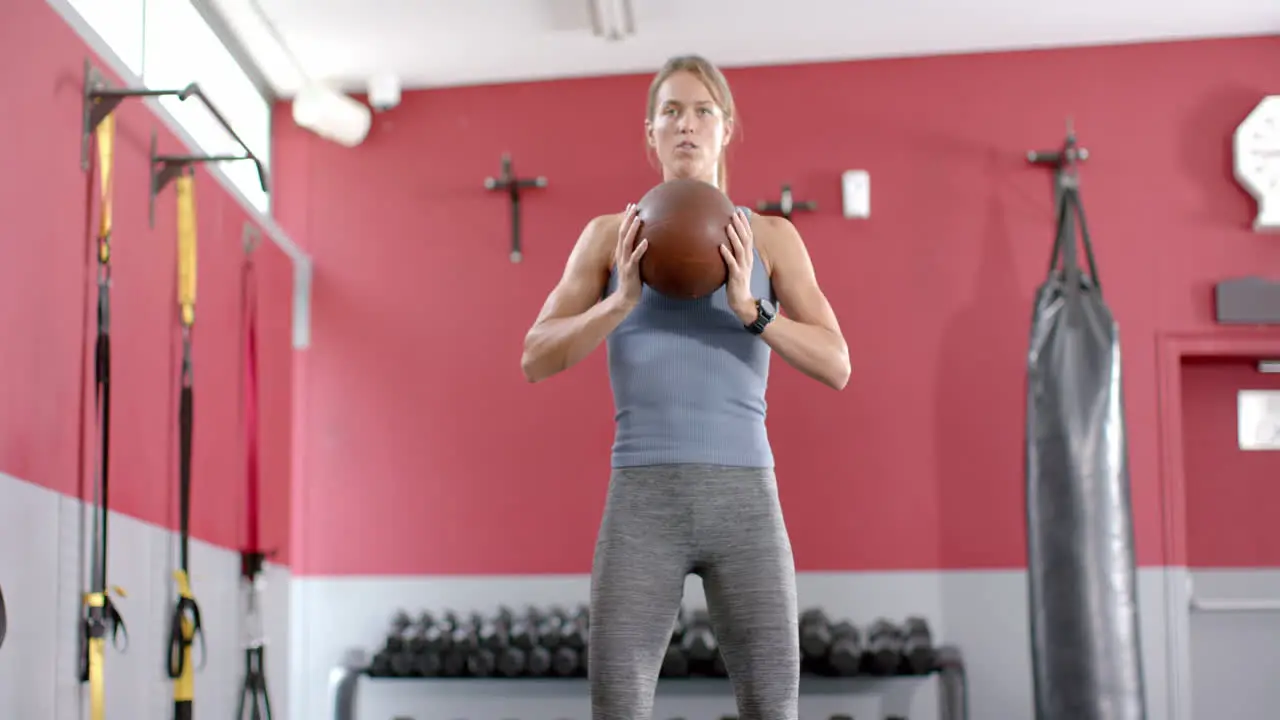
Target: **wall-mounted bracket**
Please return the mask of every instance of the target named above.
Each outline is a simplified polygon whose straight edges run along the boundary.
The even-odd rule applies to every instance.
[[[154,132],[152,138],[152,225],[154,225],[154,196],[187,165],[192,163],[237,160],[248,160],[254,162],[262,190],[269,193],[269,179],[263,163],[247,146],[216,107],[210,102],[198,84],[192,83],[181,89],[115,88],[110,85],[105,75],[96,69],[87,59],[85,68],[82,135],[81,140],[81,165],[83,170],[88,170],[92,135],[104,118],[111,114],[126,97],[159,97],[172,96],[184,101],[192,97],[198,98],[214,118],[243,151],[242,155],[228,155],[156,156],[156,138]],[[159,171],[155,168],[157,159],[163,161],[164,167]],[[163,181],[157,182],[158,176],[163,176]]]
[[[804,211],[816,211],[816,201],[795,201],[790,184],[782,184],[779,202],[761,201],[757,203],[757,210],[762,213],[776,214],[790,220],[794,213]]]
[[[151,140],[150,159],[151,170],[150,175],[149,226],[155,227],[155,204],[156,198],[170,182],[184,174],[193,171],[192,165],[199,163],[233,161],[254,159],[248,155],[159,155],[157,147],[157,135],[153,131]]]
[[[515,175],[510,154],[503,153],[501,160],[501,176],[487,178],[484,183],[486,189],[493,191],[504,191],[508,194],[511,205],[512,239],[510,259],[514,263],[519,263],[522,258],[520,206],[521,198],[521,190],[525,188],[545,188],[549,182],[542,176],[531,178],[520,178]]]
[[[1074,130],[1073,119],[1069,116],[1066,120],[1066,136],[1063,144],[1058,150],[1035,150],[1027,152],[1027,161],[1032,164],[1053,168],[1053,179],[1052,194],[1055,214],[1059,214],[1062,225],[1058,231],[1070,239],[1074,253],[1075,218],[1072,212],[1063,212],[1063,195],[1067,190],[1078,191],[1079,187],[1078,166],[1089,158],[1089,151],[1079,145]]]
[[[1074,130],[1073,118],[1068,117],[1066,121],[1066,137],[1062,146],[1055,150],[1033,150],[1027,152],[1027,160],[1032,164],[1051,167],[1054,171],[1053,178],[1053,198],[1055,209],[1059,206],[1063,190],[1069,187],[1078,188],[1078,165],[1089,158],[1089,152],[1086,148],[1079,146]]]

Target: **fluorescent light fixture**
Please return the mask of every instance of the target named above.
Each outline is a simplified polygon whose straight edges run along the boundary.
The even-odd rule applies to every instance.
[[[367,106],[339,92],[315,83],[309,83],[302,88],[292,101],[292,115],[296,124],[326,139],[347,147],[357,146],[365,139],[370,129],[372,113]]]

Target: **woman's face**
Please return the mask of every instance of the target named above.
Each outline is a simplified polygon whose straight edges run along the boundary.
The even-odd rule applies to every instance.
[[[668,179],[675,178],[692,178],[715,182],[719,158],[731,135],[733,121],[727,120],[706,85],[695,75],[686,71],[673,73],[660,86],[656,95],[654,117],[646,123],[648,142],[655,151]]]

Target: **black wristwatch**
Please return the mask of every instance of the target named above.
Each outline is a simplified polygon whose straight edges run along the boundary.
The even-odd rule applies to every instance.
[[[767,299],[756,299],[757,318],[751,323],[744,326],[749,332],[755,335],[761,334],[765,329],[774,319],[777,313],[777,309],[773,302]]]

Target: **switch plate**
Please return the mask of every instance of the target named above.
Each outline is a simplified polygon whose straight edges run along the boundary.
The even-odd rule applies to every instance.
[[[849,219],[860,218],[870,218],[870,184],[869,173],[864,170],[846,170],[842,176],[842,186],[843,208],[844,217]]]

